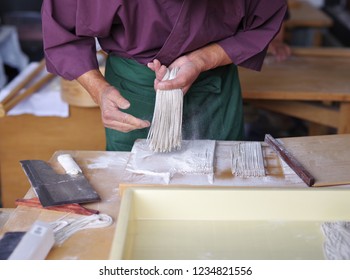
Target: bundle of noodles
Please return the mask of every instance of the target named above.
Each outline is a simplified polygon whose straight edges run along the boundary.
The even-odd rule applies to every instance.
[[[183,93],[181,89],[175,89],[173,90],[157,90],[156,95],[155,107],[151,126],[148,134],[149,148],[155,152],[170,152],[173,150],[181,148],[182,134],[183,97]],[[170,71],[168,70],[162,81],[170,80],[175,78],[179,68],[175,68]]]
[[[260,142],[242,142],[234,145],[232,152],[232,174],[241,177],[258,177],[266,175],[265,170],[263,155],[262,147]]]

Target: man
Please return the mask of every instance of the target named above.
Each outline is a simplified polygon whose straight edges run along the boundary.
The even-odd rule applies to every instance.
[[[243,138],[243,123],[242,102],[237,65],[260,71],[269,44],[279,30],[287,8],[285,0],[126,0],[44,0],[42,11],[44,46],[48,70],[67,79],[75,79],[84,86],[101,109],[102,120],[106,128],[107,150],[130,150],[136,138],[146,138],[153,114],[155,98],[155,89],[168,89],[181,88],[185,94],[184,99],[183,134],[185,139],[237,140]],[[105,77],[99,72],[96,59],[95,38],[108,54]],[[161,81],[166,68],[180,67],[177,76],[173,81]]]

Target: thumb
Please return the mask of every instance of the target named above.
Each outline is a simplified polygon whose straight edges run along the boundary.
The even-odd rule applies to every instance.
[[[118,108],[124,109],[128,109],[130,106],[130,104],[128,100],[123,97],[117,89],[111,86],[105,91],[103,95],[108,99],[114,103],[115,103]]]
[[[121,94],[118,93],[117,97],[116,95],[116,103],[118,107],[119,108],[124,109],[128,109],[130,106],[130,104],[128,100],[124,98]]]

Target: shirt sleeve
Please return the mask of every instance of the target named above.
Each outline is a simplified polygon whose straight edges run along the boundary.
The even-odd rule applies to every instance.
[[[246,2],[244,14],[242,18],[241,25],[238,31],[234,35],[217,43],[227,52],[233,62],[237,65],[252,69],[257,71],[261,70],[262,66],[267,50],[269,44],[279,31],[286,14],[287,8],[287,4],[285,0],[260,0],[256,1],[252,0],[247,0]]]
[[[42,6],[43,40],[47,70],[52,73],[59,75],[66,79],[71,80],[75,79],[86,72],[93,69],[98,69],[98,64],[96,56],[96,45],[94,36],[77,36],[76,27],[77,17],[76,15],[78,0],[44,0]]]

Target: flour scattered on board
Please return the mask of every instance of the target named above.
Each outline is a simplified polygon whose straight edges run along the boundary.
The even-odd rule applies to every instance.
[[[175,174],[187,175],[188,174],[198,174],[207,175],[209,183],[212,183],[214,174],[214,164],[215,146],[216,142],[213,140],[183,140],[182,143],[181,149],[177,151],[166,153],[156,153],[150,150],[147,140],[143,139],[138,139],[133,146],[129,160],[125,169],[134,173],[162,177],[167,184]]]
[[[125,166],[126,162],[127,161],[123,158],[125,157],[117,157],[115,153],[111,153],[111,154],[104,155],[93,159],[93,161],[87,164],[87,168],[90,169],[104,169],[112,167],[121,166]]]

